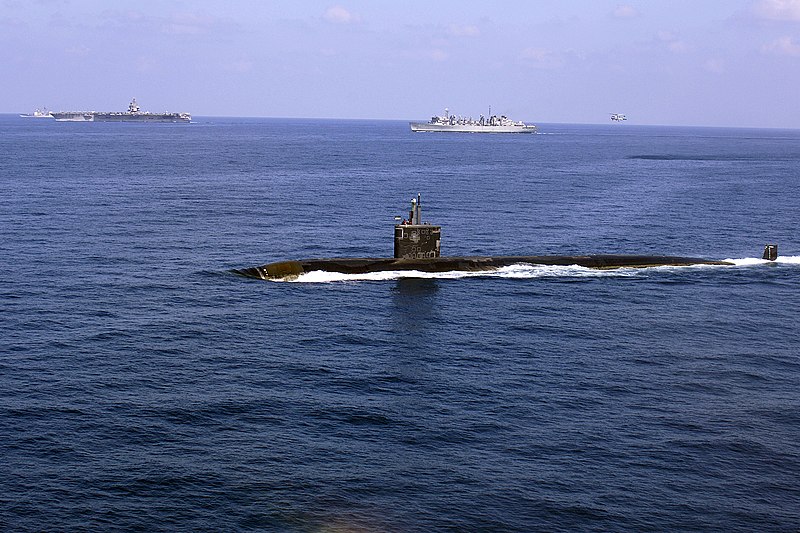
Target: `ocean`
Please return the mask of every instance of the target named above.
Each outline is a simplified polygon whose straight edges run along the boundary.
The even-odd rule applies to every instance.
[[[210,531],[347,532],[514,531],[797,531],[800,526],[800,247],[797,230],[800,184],[800,130],[541,124],[537,135],[414,134],[403,121],[256,119],[199,117],[191,124],[63,123],[0,114],[0,528],[4,531]],[[391,256],[394,216],[405,216],[415,195],[422,194],[422,219],[442,226],[442,255],[651,254],[730,259],[735,265],[608,270],[518,265],[487,273],[385,273],[357,276],[315,272],[284,283],[235,276],[231,270],[291,258]],[[778,243],[780,258],[774,263],[759,259],[766,243]]]

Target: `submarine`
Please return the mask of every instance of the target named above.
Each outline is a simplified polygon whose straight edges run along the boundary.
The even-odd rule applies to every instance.
[[[362,274],[385,271],[418,271],[428,273],[456,271],[488,271],[516,264],[555,266],[578,266],[595,269],[637,268],[665,266],[714,265],[735,265],[731,262],[692,257],[643,255],[598,254],[590,255],[489,256],[441,256],[441,227],[422,222],[421,194],[412,200],[408,218],[394,225],[394,256],[390,258],[325,258],[278,261],[259,266],[233,270],[237,275],[264,280],[290,280],[308,272],[319,271],[347,274]],[[777,245],[768,243],[765,247],[763,258],[772,261],[777,260]]]

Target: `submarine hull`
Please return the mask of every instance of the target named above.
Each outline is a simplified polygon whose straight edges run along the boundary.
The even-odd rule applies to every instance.
[[[454,271],[486,271],[516,264],[524,264],[554,266],[567,266],[576,265],[593,269],[635,268],[663,266],[714,265],[732,265],[729,262],[688,257],[637,255],[602,255],[564,256],[503,256],[439,257],[423,259],[383,258],[336,258],[281,261],[260,266],[233,270],[236,274],[259,279],[290,279],[311,271],[322,271],[347,274],[361,274],[374,272],[412,270],[432,273]]]

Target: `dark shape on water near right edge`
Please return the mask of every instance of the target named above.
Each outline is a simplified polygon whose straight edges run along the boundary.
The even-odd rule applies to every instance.
[[[765,246],[764,253],[762,259],[766,260],[775,261],[778,256],[778,248],[777,244],[767,244]]]
[[[456,271],[487,271],[516,264],[552,266],[578,266],[596,269],[637,268],[664,266],[715,265],[734,265],[730,262],[691,257],[669,256],[601,254],[587,255],[507,256],[456,256],[440,257],[441,227],[421,222],[421,198],[419,194],[412,202],[408,218],[395,225],[394,258],[325,258],[281,261],[254,267],[232,270],[236,274],[259,279],[291,279],[308,272],[319,271],[348,274],[361,274],[385,271],[417,271],[429,273]],[[774,261],[777,257],[777,244],[767,244],[762,258]]]

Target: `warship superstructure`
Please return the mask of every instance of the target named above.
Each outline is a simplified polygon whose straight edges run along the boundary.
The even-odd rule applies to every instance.
[[[536,133],[536,126],[527,124],[522,121],[514,121],[503,115],[492,115],[490,106],[487,118],[482,115],[477,119],[450,114],[449,109],[445,108],[445,114],[440,116],[433,116],[429,122],[410,122],[412,132],[450,132],[473,133]]]
[[[71,111],[57,112],[50,112],[56,121],[82,122],[86,121],[93,122],[144,122],[151,123],[155,122],[160,123],[187,123],[191,121],[191,115],[185,112],[179,113],[168,112],[160,113],[156,113],[141,111],[139,106],[135,98],[131,102],[126,112]]]

